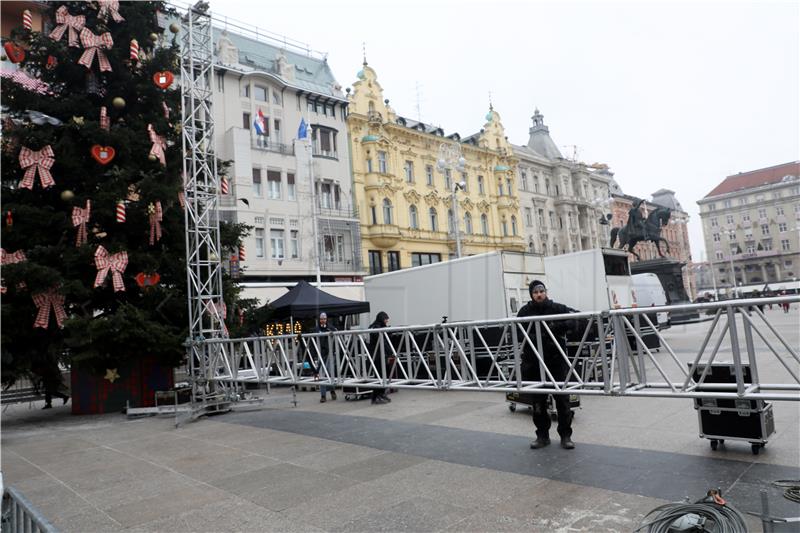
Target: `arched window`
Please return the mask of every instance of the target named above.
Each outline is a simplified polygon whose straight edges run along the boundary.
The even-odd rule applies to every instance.
[[[417,208],[414,204],[409,207],[409,225],[411,229],[419,229],[418,213]]]
[[[558,255],[558,250],[557,243],[554,242],[552,245],[552,255]]]
[[[451,233],[455,233],[454,215],[452,210],[448,210],[448,231]]]
[[[429,215],[430,225],[432,231],[438,231],[438,222],[437,213],[436,209],[432,207],[429,211]]]
[[[468,212],[464,214],[465,233],[468,234],[473,234],[472,219],[471,214]]]
[[[504,217],[501,222],[502,232],[503,237],[507,237],[508,235],[508,228],[507,221]]]
[[[517,220],[515,216],[511,216],[512,231],[512,235],[517,236],[518,234],[517,224]]]
[[[481,227],[482,235],[486,236],[490,233],[489,232],[488,218],[486,214],[482,214],[481,217]]]
[[[386,197],[383,201],[383,212],[384,224],[393,224],[392,217],[392,205],[391,201]]]

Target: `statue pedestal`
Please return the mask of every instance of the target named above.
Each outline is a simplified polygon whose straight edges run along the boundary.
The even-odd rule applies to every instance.
[[[682,268],[685,264],[675,259],[663,258],[634,262],[630,263],[631,274],[652,273],[657,275],[665,291],[668,305],[677,305],[691,303],[690,299],[685,290]],[[699,312],[670,312],[670,319],[673,324],[693,321],[699,319]]]

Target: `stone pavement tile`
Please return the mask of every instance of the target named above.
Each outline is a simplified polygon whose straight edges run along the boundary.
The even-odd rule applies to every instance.
[[[86,483],[87,487],[80,491],[81,496],[98,508],[106,510],[123,505],[127,502],[133,502],[162,496],[169,500],[172,495],[196,486],[200,487],[204,486],[177,474],[163,470],[158,476],[138,477],[135,472],[128,471],[117,473],[117,478],[111,477],[112,472],[107,472],[106,477],[100,478],[98,483],[94,484]]]
[[[601,489],[591,488],[553,480],[548,480],[536,486],[534,490],[507,494],[507,498],[487,510],[487,512],[503,516],[508,516],[524,522],[529,525],[527,529],[537,531],[548,531],[569,518],[569,523],[583,517],[577,515],[587,512],[608,499],[608,491]]]
[[[97,447],[95,443],[84,439],[66,434],[60,434],[56,439],[55,432],[52,436],[21,439],[15,439],[12,444],[3,443],[3,448],[14,451],[34,463],[39,464],[61,463],[65,460],[64,456],[77,452],[83,452],[90,448]]]
[[[279,461],[266,457],[237,450],[227,450],[223,453],[218,453],[211,455],[198,454],[192,453],[184,457],[164,462],[165,466],[173,470],[196,480],[207,482],[242,474],[268,466],[277,465]]]
[[[558,527],[572,531],[583,531],[595,533],[615,533],[621,531],[632,531],[640,525],[644,516],[653,509],[668,502],[660,499],[643,497],[638,495],[610,491],[607,500],[602,502],[571,523],[560,523]]]
[[[81,438],[100,444],[109,445],[159,434],[169,435],[175,432],[174,419],[157,417],[129,420],[124,418],[79,429]]]
[[[460,401],[447,406],[431,408],[421,412],[398,418],[400,420],[407,422],[421,423],[423,424],[436,422],[463,415],[472,413],[485,408],[486,406],[485,402],[477,401]],[[402,402],[398,402],[398,407],[403,406]]]
[[[174,432],[179,436],[195,440],[211,442],[234,447],[238,444],[272,436],[279,438],[287,433],[234,423],[224,422],[202,418],[198,420],[180,427]],[[237,416],[242,413],[229,413],[225,418]]]
[[[237,449],[257,454],[277,460],[292,460],[299,457],[331,449],[339,446],[339,442],[298,434],[277,441],[271,437],[238,444]]]
[[[319,450],[306,455],[301,455],[290,459],[286,459],[286,462],[311,469],[328,472],[340,467],[348,465],[385,453],[384,451],[378,449],[362,446],[344,443],[340,443],[334,448]]]
[[[106,514],[95,509],[90,509],[75,513],[67,513],[56,516],[48,517],[52,525],[59,531],[65,533],[109,533],[123,530],[123,526]]]
[[[335,532],[341,531],[350,533],[361,532],[407,532],[438,531],[446,528],[456,523],[471,511],[467,508],[455,506],[435,500],[420,497],[416,497],[387,508],[377,509],[371,513],[330,529]]]
[[[100,469],[113,466],[119,468],[146,467],[141,461],[124,453],[104,447],[92,447],[85,450],[76,451],[63,456],[61,461],[57,461],[37,459],[36,463],[38,467],[49,474],[59,478],[66,478],[85,477],[87,471]]]
[[[328,473],[323,473],[293,465],[282,463],[243,474],[213,481],[212,484],[220,490],[237,495],[272,511],[279,511],[295,505],[299,502],[304,502],[318,495],[345,488],[356,483],[352,480]]]
[[[218,501],[225,496],[222,492],[208,486],[202,486],[196,485],[185,485],[163,493],[138,499],[134,496],[117,505],[103,509],[110,517],[126,527],[138,526],[142,524],[202,507],[213,502]]]
[[[1,466],[6,483],[12,484],[16,486],[20,482],[37,478],[46,477],[46,473],[34,464],[13,451],[7,449],[3,449]]]
[[[480,533],[491,532],[516,533],[531,530],[525,522],[508,516],[487,513],[484,511],[479,511],[467,516],[460,520],[441,530],[445,532],[462,533]]]
[[[70,516],[82,513],[97,513],[98,509],[92,505],[86,500],[69,488],[59,483],[55,483],[45,487],[43,487],[23,493],[26,498],[31,501],[37,510],[44,516],[50,519],[60,516]]]
[[[347,478],[359,481],[371,481],[387,474],[395,472],[423,462],[424,458],[410,455],[387,452],[356,462],[335,468],[330,472]]]

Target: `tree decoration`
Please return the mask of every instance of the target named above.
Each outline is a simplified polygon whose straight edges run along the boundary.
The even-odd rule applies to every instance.
[[[0,248],[0,264],[3,266],[23,262],[27,260],[24,251],[20,250],[13,253],[7,253],[4,249]],[[4,294],[7,292],[7,288],[0,282],[0,293]]]
[[[123,22],[125,19],[120,15],[119,10],[120,5],[118,0],[97,0],[99,5],[98,19],[100,18],[107,22],[110,15],[115,22]]]
[[[155,131],[152,124],[148,124],[148,132],[150,140],[153,143],[149,155],[159,160],[162,165],[166,165],[165,153],[166,147],[166,142],[163,136],[159,136]]]
[[[6,226],[10,228],[13,226],[13,215],[11,209],[6,212],[5,220]]]
[[[218,314],[220,319],[222,330],[223,336],[227,337],[229,333],[225,322],[227,315],[227,306],[224,301],[216,302],[206,301],[206,310],[209,315],[213,317]]]
[[[133,38],[130,42],[130,60],[133,62],[139,62],[139,45],[137,39]]]
[[[153,81],[155,85],[162,89],[166,89],[173,83],[174,79],[174,75],[169,71],[158,71],[153,76]]]
[[[100,96],[104,96],[106,91],[101,80],[98,77],[92,70],[88,70],[86,74],[86,92],[90,94],[94,94]]]
[[[186,206],[185,196],[185,192],[183,190],[179,190],[178,193],[178,199],[180,207],[185,210]]]
[[[91,155],[99,164],[106,165],[114,159],[115,155],[115,150],[113,147],[109,146],[94,145],[91,149]]]
[[[176,23],[171,23],[169,27],[170,33],[171,31],[174,35],[175,34],[179,33],[180,29],[180,26]]]
[[[113,105],[115,109],[120,110],[125,108],[126,104],[126,102],[124,98],[120,97],[114,97],[112,101],[112,105]]]
[[[139,287],[145,289],[149,289],[155,287],[159,283],[160,279],[160,275],[157,273],[151,273],[147,274],[143,272],[139,272],[134,278],[136,282]]]
[[[41,186],[46,189],[56,184],[50,171],[55,161],[54,154],[50,144],[38,151],[34,151],[26,147],[22,148],[19,155],[19,163],[22,168],[27,169],[22,179],[19,184],[19,188],[27,188],[32,190],[35,180],[35,176],[38,170]]]
[[[46,67],[48,70],[52,70],[57,66],[58,62],[55,56],[49,55],[47,58],[46,63]]]
[[[110,120],[108,116],[106,106],[101,106],[100,111],[100,117],[99,122],[100,128],[106,131],[110,131]]]
[[[150,224],[150,232],[149,243],[152,247],[156,242],[162,238],[161,222],[163,221],[163,213],[160,201],[148,204],[148,216]]]
[[[62,191],[60,195],[60,198],[65,202],[70,202],[74,199],[75,193],[71,190],[67,189],[63,191]]]
[[[15,64],[20,63],[25,60],[25,51],[21,47],[10,41],[7,41],[3,46],[8,60]]]
[[[22,13],[23,28],[28,31],[31,31],[33,27],[32,20],[32,15],[29,9],[25,9]]]
[[[91,207],[91,201],[87,199],[85,208],[73,207],[72,216],[72,220],[73,226],[77,227],[78,229],[76,237],[76,247],[79,247],[88,241],[86,224],[90,221]]]
[[[116,213],[115,218],[117,223],[126,223],[126,206],[124,201],[121,200],[117,202],[115,211]]]
[[[97,56],[99,68],[101,72],[109,72],[113,70],[104,50],[112,48],[113,44],[113,39],[110,33],[106,32],[100,35],[96,35],[89,29],[84,27],[80,34],[80,41],[85,50],[77,62],[90,70],[95,56]]]
[[[170,115],[170,109],[165,102],[162,102],[162,106],[163,114],[164,118],[169,119]]]
[[[111,369],[106,369],[106,372],[104,378],[106,380],[113,384],[114,382],[115,381],[121,377],[119,373],[117,368],[109,368]]]
[[[127,269],[128,259],[127,252],[123,251],[112,255],[100,244],[95,253],[95,265],[98,271],[94,284],[94,288],[101,287],[110,271],[112,275],[112,283],[115,292],[121,291],[125,291],[124,281],[121,274]]]
[[[85,15],[70,15],[66,6],[61,6],[56,10],[55,19],[57,26],[49,35],[51,39],[58,41],[63,37],[64,33],[68,31],[68,45],[71,47],[80,47],[79,34],[85,25]]]
[[[34,322],[33,327],[47,329],[49,325],[50,308],[52,307],[59,328],[63,328],[67,316],[64,308],[65,296],[54,287],[46,291],[32,295],[33,302],[38,309],[37,315]]]
[[[226,195],[229,193],[229,186],[228,179],[224,176],[222,176],[220,180],[221,194]]]
[[[239,261],[245,261],[246,259],[246,252],[245,245],[240,243],[238,251],[238,255]]]

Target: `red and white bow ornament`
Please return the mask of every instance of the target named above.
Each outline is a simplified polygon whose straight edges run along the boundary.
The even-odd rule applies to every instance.
[[[56,184],[50,171],[55,162],[54,153],[50,145],[48,145],[38,151],[34,151],[26,147],[22,147],[19,156],[19,161],[21,168],[27,169],[22,179],[19,184],[19,188],[27,188],[32,190],[34,184],[36,172],[38,171],[41,184],[44,189],[48,188]]]
[[[107,32],[100,35],[97,35],[87,28],[83,28],[80,34],[81,45],[86,49],[77,62],[90,70],[95,56],[97,55],[100,72],[109,71],[113,71],[108,58],[103,50],[110,49],[113,45],[113,40],[111,34]]]
[[[99,8],[98,17],[107,21],[109,13],[115,22],[121,22],[125,20],[119,13],[119,9],[120,5],[119,0],[98,0]]]
[[[70,15],[66,6],[62,6],[55,12],[55,20],[58,25],[49,35],[52,40],[59,41],[63,36],[68,29],[68,43],[70,47],[79,47],[79,32],[84,28],[86,20],[84,15]]]
[[[18,250],[17,252],[11,253],[6,252],[4,249],[0,248],[0,262],[3,266],[23,262],[27,260],[23,250]],[[4,294],[7,292],[7,288],[0,284],[0,293]]]
[[[32,295],[32,299],[38,310],[37,316],[33,325],[34,328],[38,327],[47,329],[49,324],[50,309],[52,306],[56,319],[59,328],[63,328],[63,323],[67,317],[64,307],[65,299],[64,295],[59,293],[54,287],[46,291]]]
[[[224,301],[216,302],[212,302],[208,301],[206,304],[206,309],[209,315],[213,317],[218,316],[221,323],[222,332],[225,337],[229,336],[229,332],[225,322],[227,315],[227,307]]]
[[[165,153],[166,147],[167,147],[165,138],[157,134],[151,123],[147,125],[148,132],[150,140],[153,144],[150,151],[149,155],[154,156],[159,160],[162,165],[166,166]]]
[[[72,220],[73,226],[79,227],[78,228],[76,239],[76,248],[87,242],[87,230],[86,223],[90,221],[91,205],[91,201],[87,199],[85,208],[73,207],[72,216]]]
[[[112,272],[113,285],[114,291],[125,291],[122,275],[126,268],[128,263],[128,257],[125,251],[111,255],[101,244],[95,252],[95,265],[98,270],[94,285],[95,288],[103,284],[108,273]]]
[[[100,111],[100,115],[99,124],[101,128],[106,131],[110,131],[110,119],[108,115],[106,106],[101,106]]]
[[[160,240],[162,236],[161,223],[163,219],[163,213],[160,201],[148,204],[148,213],[150,224],[150,234],[149,245],[154,245],[156,241]]]

